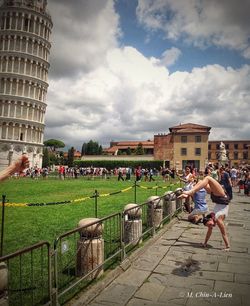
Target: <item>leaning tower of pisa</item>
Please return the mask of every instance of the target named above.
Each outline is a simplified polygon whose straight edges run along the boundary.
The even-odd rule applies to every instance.
[[[49,55],[51,45],[50,40],[52,25],[51,17],[46,9],[47,4],[47,0],[3,0],[0,9],[0,169],[7,166],[20,155],[24,153],[28,155],[32,166],[36,166],[41,167],[42,161],[44,126],[46,106],[46,97],[48,85]]]

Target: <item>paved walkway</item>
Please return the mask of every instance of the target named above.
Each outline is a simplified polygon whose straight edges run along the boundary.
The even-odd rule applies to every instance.
[[[113,280],[89,303],[91,296],[88,292],[77,299],[70,305],[79,306],[85,305],[96,306],[110,305],[143,306],[184,305],[189,306],[218,305],[237,306],[250,305],[250,198],[240,194],[234,193],[234,198],[230,205],[229,216],[226,221],[230,239],[231,249],[228,253],[220,249],[223,245],[221,235],[217,226],[214,230],[207,249],[200,248],[200,243],[204,241],[206,230],[203,224],[193,225],[186,221],[186,215],[175,223],[167,230],[163,230],[153,243],[142,250],[135,260],[131,259],[129,267],[115,278],[113,273]],[[91,289],[92,298],[98,291],[98,286]],[[209,206],[213,208],[213,204],[209,202]]]

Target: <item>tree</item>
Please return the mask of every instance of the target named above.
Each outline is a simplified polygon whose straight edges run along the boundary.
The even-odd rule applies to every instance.
[[[64,148],[65,146],[65,145],[62,141],[54,139],[50,139],[45,141],[44,140],[44,144],[46,147],[50,147],[51,151],[55,152],[56,150],[56,149],[60,148]]]
[[[83,143],[82,148],[82,155],[98,155],[102,154],[102,146],[98,144],[99,143],[92,140],[91,140],[87,143]]]
[[[131,155],[132,153],[131,149],[132,148],[128,147],[126,153],[128,154],[126,155]]]
[[[50,165],[50,161],[48,149],[46,146],[43,150],[43,154],[42,167],[48,167]]]
[[[144,155],[144,150],[142,144],[143,143],[139,143],[135,151],[136,155]]]
[[[70,147],[72,148],[68,150],[68,165],[69,167],[73,167],[74,163],[74,154],[75,150],[74,147]]]
[[[87,152],[86,154],[87,150],[87,143],[83,143],[81,153],[81,155],[87,155]]]

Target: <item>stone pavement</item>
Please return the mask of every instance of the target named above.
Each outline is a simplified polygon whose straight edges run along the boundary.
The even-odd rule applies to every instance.
[[[76,306],[88,305],[93,306],[115,305],[138,306],[184,305],[189,306],[217,305],[240,306],[250,305],[250,197],[234,192],[234,200],[230,203],[229,216],[226,221],[231,247],[229,253],[220,249],[223,245],[221,235],[217,226],[214,230],[207,249],[201,248],[200,243],[204,241],[206,230],[203,224],[193,225],[188,222],[185,214],[168,228],[161,231],[151,244],[143,248],[137,255],[130,258],[128,268],[122,273],[113,274],[113,278],[102,291],[98,290],[98,284],[90,290],[91,294],[87,293],[81,295],[70,304]],[[212,203],[208,201],[210,207],[214,207]]]

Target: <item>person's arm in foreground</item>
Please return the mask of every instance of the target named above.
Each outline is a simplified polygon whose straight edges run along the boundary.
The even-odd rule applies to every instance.
[[[27,156],[23,155],[19,158],[13,163],[5,169],[4,170],[0,172],[0,181],[2,181],[7,178],[11,175],[17,172],[21,172],[27,168],[29,167],[29,161]]]

